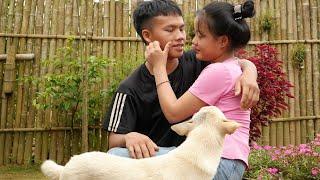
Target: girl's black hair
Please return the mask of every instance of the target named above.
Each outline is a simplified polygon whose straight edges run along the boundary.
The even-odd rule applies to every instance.
[[[133,23],[136,30],[138,34],[142,39],[145,43],[146,43],[144,39],[143,40],[142,31],[143,29],[152,26],[150,20],[155,17],[158,16],[166,16],[173,15],[182,16],[182,14],[181,10],[177,4],[174,1],[170,0],[153,0],[149,1],[142,1],[134,11],[133,16]]]
[[[230,46],[232,50],[243,47],[249,42],[250,38],[250,30],[244,18],[249,18],[253,17],[255,13],[254,8],[254,3],[252,0],[248,0],[240,6],[233,6],[232,4],[225,2],[214,2],[207,5],[200,11],[197,14],[199,22],[204,21],[208,26],[209,30],[213,36],[220,36],[224,35],[228,36],[229,40],[231,41]]]

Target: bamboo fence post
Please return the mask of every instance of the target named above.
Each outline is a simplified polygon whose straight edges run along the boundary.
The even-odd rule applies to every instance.
[[[293,92],[291,92],[294,96],[296,98],[292,99],[294,100],[294,117],[299,117],[300,115],[300,106],[299,91],[300,87],[299,76],[299,69],[297,69],[293,68],[292,70],[293,72],[294,84]],[[292,3],[292,12],[293,16],[292,19],[292,23],[293,23],[291,27],[293,30],[293,39],[297,40],[298,38],[298,32],[297,25],[298,27],[297,18],[297,6],[296,1]],[[296,121],[294,124],[296,138],[295,136],[295,144],[301,144],[301,128],[300,121]],[[293,55],[291,51],[291,56],[288,57],[288,59],[292,66]],[[292,52],[292,48],[294,48],[294,44],[289,48]]]
[[[283,39],[287,39],[287,12],[285,6],[286,8],[286,3],[285,1],[281,1],[280,6],[281,4],[280,8],[281,12],[280,11],[281,17],[281,21],[280,25],[281,31],[281,38]],[[285,61],[287,54],[288,51],[286,46],[284,43],[281,48],[281,59],[284,61],[283,66],[284,72],[286,73],[288,72],[287,67],[287,65]],[[288,122],[284,122],[284,145],[288,145],[290,143],[289,130],[289,124]],[[284,113],[287,118],[288,115],[288,110],[284,112]],[[287,97],[286,100],[287,102]]]
[[[277,124],[273,122],[271,122],[270,125],[270,132],[271,130],[270,135],[271,135],[270,140],[270,144],[268,145],[276,146],[277,144]],[[265,8],[271,11],[272,10],[274,11],[270,12],[274,15],[275,15],[275,10],[276,12],[274,1],[272,0],[268,0],[268,7]],[[268,38],[269,42],[271,40],[275,40],[275,32],[276,32],[274,28],[277,26],[273,26],[273,28],[271,30],[268,34]]]
[[[3,78],[3,73],[0,73],[0,90],[1,96],[0,107],[0,127],[1,129],[5,128],[5,121],[6,119],[4,115],[5,115],[6,105],[6,98],[2,92],[3,92],[2,81],[3,83],[4,76]],[[1,33],[5,32],[6,16],[5,16],[7,13],[8,2],[9,1],[5,0],[0,4],[2,5],[0,13],[0,31]],[[0,143],[1,141],[0,150],[0,166],[4,164],[4,160],[5,138],[5,133],[0,133]],[[5,53],[5,49],[6,39],[2,37],[0,37],[0,54],[4,54]],[[4,63],[0,63],[0,72],[3,72],[4,68]]]
[[[292,1],[287,1],[287,6],[286,6],[288,9],[287,13],[288,22],[287,26],[288,31],[287,36],[288,38],[286,39],[292,40],[294,39],[293,34],[293,30],[292,26],[294,25],[293,22],[293,10],[294,2]],[[293,47],[292,44],[289,44],[288,47],[288,52],[287,57],[289,57],[287,61],[286,61],[288,68],[288,79],[291,83],[295,84],[294,78],[293,65],[289,58],[292,57],[292,51]],[[296,141],[295,124],[297,123],[293,122],[290,122],[289,125],[289,130],[290,144],[295,145]],[[289,117],[293,117],[295,116],[294,111],[294,99],[290,98],[289,99]],[[292,87],[290,90],[291,95],[292,94],[294,94],[294,91]]]
[[[65,6],[65,0],[60,0],[58,7],[58,11],[59,17],[57,20],[57,34],[62,35],[64,34],[64,30],[65,12],[64,8]],[[65,132],[61,131],[58,131],[57,134],[57,162],[58,164],[62,164],[64,157],[64,147],[65,149],[64,144]],[[55,112],[52,113],[56,113],[57,119],[57,126],[60,127],[64,126],[65,122],[65,116],[64,112],[59,112],[59,110],[58,110]],[[58,54],[59,58],[62,58],[61,53],[60,51],[59,53],[59,48],[63,47],[64,43],[65,42],[61,39],[58,39],[57,42],[57,48],[58,52],[55,52]],[[54,73],[61,73],[63,70],[63,68],[59,68],[54,71]]]
[[[71,32],[73,31],[72,26],[72,19],[73,11],[72,7],[73,3],[73,0],[66,0],[65,3],[65,11],[64,34],[68,36],[70,36],[74,33]],[[62,163],[65,164],[70,159],[71,155],[71,150],[72,146],[71,144],[72,132],[74,131],[64,131],[65,135],[64,141],[63,145],[64,149],[63,155],[64,154]],[[63,126],[66,127],[72,127],[71,116],[69,112],[64,112],[64,121]],[[66,68],[62,68],[63,72],[68,71],[68,69]],[[67,45],[67,41],[65,41],[64,43],[65,47]],[[72,55],[74,59],[76,57],[74,53],[73,55]],[[73,49],[73,45],[72,43],[72,47]]]
[[[320,67],[319,61],[319,57],[318,53],[319,49],[319,45],[317,44],[312,44],[312,63],[313,69],[312,67],[313,85],[314,101],[313,105],[314,111],[314,115],[318,116],[320,113],[320,101],[319,88],[320,90],[319,81],[320,81],[319,77],[319,65]],[[318,10],[320,4],[317,5],[317,1],[313,0],[311,0],[311,29],[312,35],[311,33],[311,38],[317,39],[318,34],[316,33],[319,31],[318,26],[319,22],[317,18]],[[315,119],[314,129],[315,133],[319,133],[320,131],[320,123],[319,119]]]
[[[97,29],[96,33],[98,37],[102,37],[103,21],[103,4],[104,3],[100,2],[98,4],[98,15],[97,13],[98,20],[97,25]],[[101,135],[102,127],[98,129],[95,129],[95,150],[101,150],[102,140]],[[97,55],[100,59],[102,56],[102,41],[97,41]],[[101,115],[98,120],[95,120],[95,126],[101,126],[103,122],[103,115]],[[98,92],[102,89],[104,89],[103,84],[103,82],[98,85],[97,86],[95,91]],[[101,112],[104,112],[105,110],[104,106],[100,107]]]
[[[16,110],[14,127],[20,128],[20,127],[24,126],[25,122],[25,118],[24,121],[22,115],[23,104],[24,106],[24,101],[26,101],[26,88],[24,85],[23,81],[17,81],[17,95]],[[22,132],[18,132],[14,134],[14,138],[12,154],[12,163],[16,163],[21,164],[23,160],[22,161],[23,155],[23,149],[25,145],[24,138],[24,133]],[[27,1],[23,9],[22,20],[21,30],[20,33],[27,33],[28,29],[28,24],[33,23],[32,19],[35,16],[31,16],[31,1]],[[18,53],[26,53],[26,43],[27,39],[26,38],[23,38],[19,39],[19,48]],[[20,62],[19,65],[19,69],[18,78],[20,78],[24,76],[24,72],[27,67],[27,62]],[[28,18],[30,15],[30,19]]]
[[[65,5],[65,0],[60,0],[59,3],[58,8],[58,12],[57,12],[59,17],[57,20],[57,27],[56,34],[64,34],[64,29],[65,13],[64,9]],[[57,135],[57,162],[58,164],[62,164],[63,161],[64,151],[64,141],[65,136],[63,135],[66,134],[62,131],[58,131],[56,137]],[[57,127],[59,127],[64,126],[65,116],[64,112],[60,112],[59,109],[52,113],[56,113],[56,115],[55,115],[57,119],[56,122]],[[57,49],[56,53],[60,59],[61,57],[62,59],[62,55],[60,51],[60,48],[63,48],[64,44],[64,40],[60,39],[58,39],[57,42]],[[54,73],[61,73],[63,72],[63,68],[59,68],[55,69]]]
[[[303,62],[303,64],[304,68],[299,71],[299,75],[300,85],[299,84],[300,90],[299,92],[300,96],[300,101],[299,99],[300,105],[300,116],[306,116],[306,79],[305,72],[306,74],[305,67],[305,62]],[[297,22],[299,23],[297,27],[298,33],[298,39],[304,39],[303,28],[304,28],[303,17],[303,11],[302,0],[297,0],[297,11],[300,11],[298,12],[297,13]],[[300,123],[301,129],[301,143],[306,143],[307,141],[307,129],[306,120],[302,120]]]
[[[34,109],[31,104],[31,107],[29,101],[33,102],[32,101],[32,93],[31,95],[32,88],[32,84],[28,82],[25,82],[25,89],[24,87],[25,92],[23,97],[22,116],[21,123],[23,128],[29,128],[34,127]],[[18,153],[18,163],[23,164],[30,164],[32,161],[32,155],[33,132],[24,132],[20,134],[19,146]],[[28,34],[34,33],[35,27],[36,10],[36,6],[37,4],[35,0],[31,2],[31,8],[30,13],[26,14],[30,14],[28,26]],[[25,65],[24,76],[25,77],[29,77],[32,72],[33,68],[33,66],[32,65],[36,63],[34,58],[33,57],[33,61],[26,61]],[[29,38],[28,40],[27,38],[27,52],[32,53],[33,51],[33,40]],[[19,157],[20,153],[21,155],[21,160]],[[29,115],[33,118],[28,118],[30,117],[27,115]],[[35,46],[41,44],[39,43],[40,44],[35,44]],[[20,142],[24,142],[25,143],[20,143]]]
[[[115,4],[115,0],[110,0],[109,11],[110,11],[109,18],[110,21],[109,26],[109,35],[113,37],[116,35],[115,30],[116,24],[115,13],[116,15],[115,7],[116,9]],[[111,41],[109,45],[109,56],[110,58],[114,58],[115,56],[115,42],[113,41]]]
[[[16,65],[15,60],[15,56],[18,50],[18,38],[14,38],[9,44],[8,55],[5,68],[3,89],[4,93],[12,93],[12,94],[8,96],[8,100],[7,127],[14,127],[15,125],[13,117],[15,114],[16,109],[15,108],[14,104],[17,99],[17,93],[18,92],[14,91],[16,87],[15,85],[16,73],[15,69]],[[18,136],[14,136],[17,138],[15,138],[11,136],[15,133],[10,133],[6,140],[6,147],[5,152],[6,162],[9,163],[16,163],[16,155],[12,157],[12,151],[17,149],[16,146],[14,150],[13,144],[18,145],[15,142],[14,140],[18,141]],[[23,7],[22,9],[23,4],[23,0],[21,0],[16,2],[14,22],[15,24],[13,28],[12,26],[12,31],[16,34],[20,32],[21,32],[22,20],[22,15]]]
[[[307,116],[312,116],[313,114],[313,101],[312,74],[312,68],[311,45],[307,43],[306,48],[307,51],[306,56],[306,79],[308,79],[308,81],[306,81],[306,91],[307,109]],[[305,0],[303,4],[304,24],[304,38],[307,39],[311,39],[310,11],[310,7],[309,0]],[[307,136],[308,140],[310,140],[314,138],[314,123],[312,120],[308,120],[307,123]]]
[[[91,45],[93,42],[93,41],[86,38],[85,49],[86,52],[84,65],[85,67],[84,71],[85,75],[84,80],[84,85],[86,92],[84,92],[84,100],[87,100],[86,105],[87,107],[83,109],[87,111],[88,111],[88,98],[89,100],[88,94],[89,90],[88,81],[88,66],[89,66],[88,62],[88,58],[89,58],[92,51],[91,46]],[[92,1],[88,1],[87,7],[86,24],[86,37],[88,36],[92,36],[94,31],[92,28],[93,23],[93,3]],[[94,130],[88,130],[88,126],[89,120],[88,112],[84,112],[84,114],[86,113],[85,117],[87,125],[86,125],[88,140],[88,151],[92,151],[93,149]]]
[[[78,27],[80,30],[80,18],[79,11],[80,7],[79,4],[79,0],[73,0],[72,11],[72,18],[73,16],[72,23],[72,27],[73,35],[77,35],[77,34],[81,33],[81,29],[79,32]],[[80,140],[81,134],[79,130],[73,130],[75,131],[71,131],[72,137],[72,150],[71,154],[73,155],[78,154],[81,152],[80,149]],[[71,123],[72,123],[71,127],[78,126],[80,126],[80,123],[78,119],[73,119]],[[75,41],[75,45],[73,46],[74,48],[82,46],[81,41],[80,39],[79,41]],[[78,52],[75,52],[75,56],[77,56],[77,57],[82,55],[82,52],[80,51],[76,51]],[[81,48],[77,48],[79,49],[81,50]]]
[[[123,0],[122,12],[123,16],[122,23],[122,37],[128,37],[130,36],[129,31],[129,15],[130,11],[129,4],[129,0]],[[123,44],[122,47],[123,48],[122,51],[123,52],[122,55],[125,55],[127,52],[129,48],[129,42],[124,41],[122,44]]]
[[[275,10],[276,8],[275,14],[276,18],[275,31],[275,37],[277,40],[281,39],[281,26],[280,28],[281,20],[281,6],[280,1],[275,1]],[[283,122],[277,122],[277,146],[283,146]],[[281,45],[280,44],[276,46],[279,54],[278,55],[279,60],[281,57]]]
[[[137,35],[137,33],[134,27],[133,20],[133,13],[137,6],[137,0],[133,1],[131,1],[131,14],[130,18],[131,16],[130,29],[130,37],[137,37],[136,33]],[[130,42],[131,53],[132,52],[137,53],[138,42]],[[132,57],[132,61],[133,60],[137,61],[137,57],[134,60]]]
[[[87,106],[87,96],[86,98],[87,92],[87,73],[86,75],[87,69],[87,56],[89,53],[87,36],[88,36],[86,21],[87,13],[88,13],[86,8],[87,6],[87,1],[81,0],[80,11],[81,16],[80,17],[80,27],[79,27],[81,35],[85,35],[85,39],[84,42],[80,41],[82,45],[81,44],[82,49],[81,54],[81,61],[83,65],[83,80],[82,84],[83,92],[82,96],[83,100],[82,107],[83,112],[82,117],[81,130],[82,128],[81,137],[82,137],[81,144],[81,151],[83,152],[87,152],[88,150],[88,131]]]
[[[38,162],[41,160],[46,160],[48,157],[49,152],[50,142],[50,137],[51,133],[46,131],[42,133],[37,131],[36,135],[35,158],[39,157]],[[46,1],[44,9],[43,24],[43,34],[48,35],[50,34],[50,22],[52,18],[51,14],[52,12],[52,1]],[[49,112],[41,110],[37,110],[37,113],[38,121],[36,121],[36,127],[50,127],[50,116]],[[46,60],[49,56],[49,47],[50,43],[47,39],[43,39],[41,45],[41,57],[39,61]],[[47,72],[47,68],[43,66],[39,66],[40,74],[39,76],[44,76]],[[44,86],[39,86],[39,90],[40,92],[44,90]],[[41,99],[42,103],[46,101],[46,99]],[[39,62],[39,65],[41,65],[41,62]]]
[[[103,37],[107,37],[109,34],[109,25],[110,21],[109,9],[110,1],[104,1],[103,8]],[[108,141],[107,132],[103,130],[101,133],[101,148],[100,150],[104,152],[108,150]],[[105,59],[108,55],[108,52],[109,42],[105,41],[104,40],[102,45],[103,47],[102,54]],[[105,89],[108,87],[109,79],[111,77],[106,77],[103,82],[103,88]],[[110,68],[108,66],[106,69],[106,73],[111,74],[112,73]],[[105,104],[102,109],[107,110],[107,106]]]
[[[115,13],[117,13],[113,16],[115,16],[116,28],[116,37],[121,37],[123,33],[122,18],[123,20],[123,3],[120,1],[116,1],[115,4],[115,9],[116,7]],[[116,41],[116,57],[121,57],[122,47],[121,43],[120,41]],[[122,64],[124,63],[122,62],[121,62]]]
[[[34,155],[34,159],[36,163],[40,163],[41,153],[41,146],[42,142],[40,139],[42,134],[38,133],[33,133],[27,132],[26,135],[26,144],[24,152],[24,162],[26,165],[26,161],[30,158],[32,153],[32,149],[33,137],[35,137],[35,144]],[[41,34],[44,32],[42,31],[43,25],[43,18],[44,4],[41,0],[37,0],[37,11],[35,23],[35,33],[37,34]],[[32,76],[37,76],[38,78],[40,74],[39,69],[40,69],[41,47],[41,39],[37,39],[35,43],[35,57],[34,62],[32,67],[33,71],[32,72]],[[27,117],[27,127],[29,128],[34,127],[35,123],[34,122],[36,111],[32,104],[30,104],[29,107],[29,114]],[[31,88],[30,99],[28,99],[32,101],[34,99],[37,88],[36,86],[31,84]],[[41,120],[39,117],[38,121]]]
[[[52,10],[52,16],[50,34],[57,34],[59,19],[58,21],[59,13],[59,5],[60,1],[59,0],[55,0],[53,1]],[[53,160],[57,161],[57,141],[59,141],[58,137],[58,132],[51,132],[50,137],[50,149],[49,158]],[[54,127],[58,126],[58,122],[57,111],[55,110],[49,111],[51,110],[46,110],[45,117],[45,121],[49,121],[49,123],[51,118],[51,120],[50,127]],[[51,59],[55,58],[57,51],[57,43],[56,39],[51,39],[50,41],[49,54],[49,59]],[[53,69],[53,65],[50,65],[48,69],[48,73],[50,74],[55,73],[55,69]],[[52,99],[48,99],[46,101],[48,102]]]

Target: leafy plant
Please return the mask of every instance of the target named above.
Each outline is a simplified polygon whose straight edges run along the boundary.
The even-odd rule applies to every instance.
[[[74,46],[75,46],[74,41],[71,37],[67,42],[66,46],[59,49],[56,57],[42,61],[42,68],[46,69],[50,69],[53,71],[38,77],[36,76],[28,78],[24,80],[30,81],[39,87],[39,90],[36,94],[36,96],[31,103],[38,109],[47,110],[53,110],[59,113],[71,113],[72,119],[70,120],[77,120],[81,119],[82,111],[81,105],[83,98],[83,81],[84,77],[83,60],[76,52]],[[106,75],[105,70],[111,61],[105,58],[100,58],[93,56],[87,58],[88,68],[88,116],[91,121],[99,119],[101,117],[102,113],[100,109],[106,100],[107,93],[106,89],[101,89],[101,86],[103,79]]]
[[[304,67],[304,63],[306,56],[306,49],[305,45],[301,44],[299,44],[293,49],[292,62],[294,66],[295,67],[299,69],[303,69]]]
[[[257,179],[290,179],[294,180],[307,179],[320,179],[320,134],[318,134],[314,140],[307,144],[303,144],[296,146],[291,145],[277,148],[278,147],[266,146],[263,147],[256,144],[253,144],[251,152],[249,158],[249,168],[245,175],[246,178]]]
[[[184,19],[186,27],[185,32],[186,30],[187,40],[189,41],[193,40],[192,39],[195,35],[194,29],[194,25],[195,13],[188,13],[190,14],[185,14],[184,17]]]
[[[237,56],[243,58],[247,59],[253,62],[257,69],[258,73],[258,77],[257,81],[259,85],[260,91],[260,99],[257,105],[253,107],[251,112],[250,135],[250,141],[256,141],[261,135],[260,126],[267,126],[270,122],[270,117],[276,117],[280,115],[282,110],[287,110],[288,105],[285,101],[285,97],[294,98],[290,93],[290,89],[294,86],[286,79],[286,75],[282,69],[282,61],[277,58],[277,50],[269,45],[257,45],[255,49],[255,55],[252,57],[248,57],[247,51],[241,50],[237,52]]]
[[[270,32],[273,27],[275,22],[273,18],[273,16],[271,12],[271,10],[267,10],[264,14],[262,14],[259,20],[260,27],[262,32]]]

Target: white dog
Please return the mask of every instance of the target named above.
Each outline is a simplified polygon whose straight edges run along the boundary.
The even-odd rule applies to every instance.
[[[172,126],[171,128],[180,135],[187,135],[186,140],[178,147],[167,154],[160,156],[142,159],[133,159],[116,156],[101,152],[89,152],[74,156],[65,166],[61,166],[50,160],[45,161],[41,167],[42,172],[51,179],[70,180],[80,180],[84,179],[93,180],[128,180],[137,179],[142,180],[146,179],[159,180],[167,179],[184,180],[195,180],[199,179],[204,180],[213,178],[217,170],[220,160],[225,135],[233,133],[240,125],[235,122],[227,120],[222,112],[217,108],[213,106],[208,106],[203,108],[194,115],[192,119]]]

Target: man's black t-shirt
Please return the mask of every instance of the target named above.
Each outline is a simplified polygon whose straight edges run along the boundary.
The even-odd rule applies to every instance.
[[[125,134],[131,132],[138,132],[146,135],[154,141],[159,146],[165,147],[178,146],[185,138],[178,135],[170,129],[170,125],[163,114],[160,106],[155,83],[154,76],[150,74],[144,63],[135,70],[128,78],[121,82],[121,83],[113,98],[113,100],[105,119],[104,126],[105,130],[121,134]],[[196,79],[205,66],[205,63],[196,60],[194,51],[190,51],[183,54],[183,55],[179,60],[179,65],[169,76],[170,83],[177,97],[178,98],[186,92]]]

